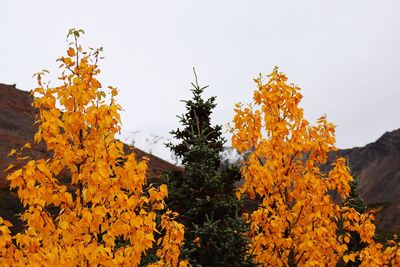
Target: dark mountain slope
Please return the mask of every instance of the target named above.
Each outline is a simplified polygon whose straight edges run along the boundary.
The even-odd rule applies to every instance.
[[[400,128],[391,132],[387,132],[376,141],[365,146],[342,150],[337,151],[339,155],[348,157],[353,175],[359,178],[359,185],[358,190],[361,195],[370,208],[378,208],[377,218],[377,222],[380,228],[386,231],[400,232]]]

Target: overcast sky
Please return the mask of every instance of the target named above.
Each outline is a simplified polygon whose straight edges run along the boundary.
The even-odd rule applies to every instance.
[[[105,60],[99,64],[103,73],[101,79],[103,85],[113,85],[120,89],[119,101],[123,108],[123,129],[137,130],[169,137],[168,132],[179,125],[176,115],[184,112],[184,105],[178,100],[190,98],[190,84],[193,80],[192,66],[196,68],[201,85],[210,85],[207,96],[216,95],[218,104],[213,117],[215,123],[225,124],[232,120],[234,103],[251,101],[254,85],[253,80],[260,72],[269,74],[275,65],[288,75],[289,79],[301,87],[306,118],[311,121],[326,113],[330,121],[337,125],[337,144],[342,148],[364,145],[375,140],[385,132],[400,128],[400,64],[400,1],[380,1],[354,0],[330,1],[326,0],[262,1],[217,0],[209,1],[115,1],[15,1],[1,1],[0,83],[16,84],[19,89],[30,90],[35,86],[34,73],[44,68],[50,70],[54,75],[58,74],[56,59],[64,54],[67,47],[66,36],[68,29],[73,27],[85,29],[86,34],[82,41],[83,46],[104,47]],[[53,85],[58,82],[53,78]]]

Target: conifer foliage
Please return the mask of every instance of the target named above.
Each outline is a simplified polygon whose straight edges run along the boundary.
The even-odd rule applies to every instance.
[[[179,219],[185,226],[185,244],[182,251],[183,256],[187,258],[192,266],[246,266],[245,255],[247,248],[246,239],[243,234],[245,226],[240,218],[241,204],[235,197],[234,190],[234,182],[240,179],[239,171],[232,168],[220,170],[220,156],[225,140],[222,136],[222,127],[218,125],[212,126],[211,121],[211,114],[216,105],[214,97],[203,100],[203,93],[206,88],[199,86],[196,75],[196,81],[192,85],[192,99],[185,101],[186,113],[179,117],[183,128],[170,132],[180,143],[167,145],[177,156],[181,157],[184,170],[180,172],[170,173],[165,176],[170,192],[167,202],[168,207],[172,207],[181,214]]]
[[[352,208],[360,214],[367,213],[367,206],[360,195],[358,194],[357,190],[358,182],[358,178],[354,178],[350,183],[351,190],[348,198],[343,202],[344,206]],[[356,231],[350,231],[350,240],[348,244],[348,251],[351,251],[353,253],[358,253],[364,249],[368,244],[364,243],[361,239],[359,233]],[[352,261],[347,262],[345,266],[343,261],[342,260],[338,266],[344,266],[352,267],[358,266],[362,263],[359,258],[356,258],[354,262]],[[343,224],[339,222],[339,232]]]
[[[170,211],[164,211],[164,199],[168,193],[165,185],[145,189],[147,164],[145,160],[137,161],[133,153],[125,154],[122,143],[113,137],[120,129],[120,106],[116,103],[117,89],[112,87],[104,90],[96,77],[100,72],[98,65],[101,49],[84,51],[77,41],[83,30],[71,30],[68,36],[73,38],[73,42],[69,44],[67,55],[58,59],[62,70],[60,86],[52,87],[42,81],[43,72],[37,74],[38,86],[32,93],[36,96],[33,104],[38,110],[37,124],[39,129],[34,138],[36,142],[44,141],[51,157],[41,159],[34,159],[29,156],[21,158],[28,162],[20,168],[15,169],[8,177],[12,188],[16,188],[20,199],[26,209],[21,216],[26,225],[25,230],[12,237],[8,228],[10,224],[0,218],[0,266],[139,266],[143,254],[154,246],[156,230],[163,233],[159,240],[158,261],[151,266],[185,266],[186,262],[179,262],[179,255],[184,233],[183,226],[173,219],[178,215]],[[66,185],[57,180],[62,172],[70,175],[70,183]],[[161,225],[156,224],[156,211],[161,213]],[[29,151],[31,145],[27,144],[23,149]],[[14,149],[11,154],[21,157]]]

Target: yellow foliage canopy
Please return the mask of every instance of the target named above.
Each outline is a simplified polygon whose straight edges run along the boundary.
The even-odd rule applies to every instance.
[[[265,84],[262,76],[255,80],[257,87],[254,93],[254,104],[249,106],[236,105],[235,110],[232,144],[238,151],[245,154],[244,164],[241,170],[244,182],[238,193],[239,197],[244,194],[258,201],[258,209],[245,216],[250,224],[249,234],[251,241],[249,252],[260,265],[265,266],[327,265],[334,267],[339,260],[352,261],[357,257],[365,262],[372,252],[372,258],[388,263],[390,257],[385,256],[382,249],[377,248],[373,239],[375,227],[372,223],[372,214],[359,214],[354,209],[341,206],[340,202],[349,196],[351,176],[344,158],[338,158],[329,173],[323,173],[319,166],[326,164],[328,151],[336,151],[333,123],[328,123],[325,116],[318,119],[316,125],[311,125],[303,116],[303,110],[298,106],[302,98],[299,87],[287,83],[287,77],[275,68]],[[354,231],[359,233],[363,242],[371,245],[359,253],[348,252],[349,232]],[[397,256],[391,263],[399,263],[398,249]],[[338,232],[338,223],[343,223],[343,229]]]
[[[45,159],[32,159],[25,165],[8,176],[12,188],[17,188],[19,197],[26,209],[21,216],[27,227],[24,232],[11,236],[9,229],[10,224],[0,218],[0,265],[5,266],[19,265],[42,266],[137,266],[145,252],[156,244],[155,235],[157,229],[166,233],[159,241],[160,245],[157,254],[160,259],[154,266],[185,266],[186,262],[179,262],[180,247],[183,241],[183,226],[173,219],[177,214],[168,211],[163,213],[160,228],[156,225],[156,213],[164,210],[164,199],[168,193],[165,185],[155,188],[151,187],[145,190],[147,165],[146,161],[137,161],[134,154],[125,154],[122,143],[115,139],[115,135],[120,129],[120,107],[115,100],[117,89],[111,87],[106,90],[101,90],[101,83],[95,78],[100,72],[97,65],[100,50],[83,51],[77,40],[80,31],[71,31],[74,41],[68,49],[66,57],[60,58],[62,73],[60,78],[62,85],[55,87],[50,87],[42,82],[43,72],[37,74],[39,87],[31,92],[36,96],[33,104],[38,110],[38,131],[35,135],[35,142],[44,141],[52,157]],[[61,184],[58,178],[66,172],[70,177],[70,185]],[[48,211],[58,210],[56,215]],[[107,101],[107,93],[111,97]]]

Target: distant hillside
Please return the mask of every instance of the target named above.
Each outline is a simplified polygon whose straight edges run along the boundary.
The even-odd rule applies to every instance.
[[[33,137],[36,130],[34,123],[36,113],[35,109],[31,106],[32,99],[28,92],[16,89],[15,85],[10,85],[0,84],[0,216],[17,224],[17,228],[21,227],[16,217],[17,213],[21,212],[22,208],[17,197],[16,193],[9,190],[9,184],[6,180],[6,175],[3,170],[13,161],[6,157],[12,148],[18,149],[28,142],[33,143]],[[152,181],[159,178],[162,170],[180,170],[180,168],[166,161],[135,148],[126,146],[126,151],[133,149],[138,159],[145,157],[149,158],[149,168],[148,179]],[[44,144],[40,144],[32,146],[32,153],[34,158],[43,158],[48,157],[48,153]]]
[[[24,144],[33,140],[33,135],[36,130],[33,125],[35,116],[35,112],[31,104],[31,99],[28,92],[21,91],[12,86],[0,84],[0,170],[5,170],[4,169],[12,162],[6,157],[12,148],[18,149]],[[46,148],[42,145],[34,148],[35,156],[44,156]],[[0,174],[0,186],[6,186],[5,178],[5,174],[1,171]]]
[[[369,207],[376,208],[379,210],[377,214],[377,222],[381,230],[400,233],[400,128],[391,132],[387,132],[376,141],[363,147],[358,147],[338,151],[338,155],[348,157],[350,163],[350,167],[354,176],[359,178],[359,185],[358,190]]]

